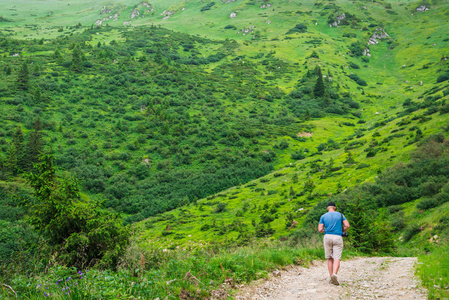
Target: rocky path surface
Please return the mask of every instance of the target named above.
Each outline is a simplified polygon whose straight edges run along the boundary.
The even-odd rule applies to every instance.
[[[389,257],[374,257],[370,258],[359,258],[341,262],[338,278],[340,286],[331,285],[327,269],[327,261],[314,262],[307,268],[299,266],[289,267],[279,272],[275,272],[267,279],[256,281],[249,285],[241,288],[233,298],[237,300],[274,299],[280,300],[285,299],[394,299],[427,299],[426,292],[421,288],[418,280],[414,275],[414,265],[418,259],[409,257],[405,258]]]

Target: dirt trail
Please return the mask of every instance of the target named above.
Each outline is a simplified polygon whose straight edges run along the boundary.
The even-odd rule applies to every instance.
[[[237,300],[274,299],[278,300],[301,299],[393,299],[427,299],[426,292],[421,288],[418,280],[414,275],[413,265],[417,262],[417,258],[377,257],[370,258],[359,258],[341,262],[338,278],[340,286],[332,285],[329,281],[329,276],[327,270],[327,263],[323,261],[315,262],[308,268],[297,266],[289,267],[265,280],[259,280],[247,286],[242,287],[233,298]]]

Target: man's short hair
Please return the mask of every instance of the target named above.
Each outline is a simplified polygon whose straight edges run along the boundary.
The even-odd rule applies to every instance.
[[[331,207],[336,207],[335,203],[333,202],[329,202],[328,207],[333,206]]]

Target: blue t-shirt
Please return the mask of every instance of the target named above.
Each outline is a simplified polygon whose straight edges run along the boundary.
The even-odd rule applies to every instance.
[[[342,234],[342,226],[341,213],[339,212],[329,212],[321,216],[319,224],[324,224],[325,230],[325,234],[339,235],[340,237]],[[343,214],[343,220],[347,220],[346,219]]]

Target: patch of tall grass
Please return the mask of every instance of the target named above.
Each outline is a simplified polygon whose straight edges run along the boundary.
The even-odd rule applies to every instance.
[[[47,298],[49,294],[55,299],[79,299],[140,298],[149,299],[162,298],[175,299],[182,295],[197,298],[208,298],[214,290],[219,290],[225,293],[229,293],[236,284],[246,283],[256,279],[266,277],[270,272],[283,266],[295,264],[305,265],[314,260],[323,258],[323,251],[320,246],[305,248],[300,245],[295,245],[268,240],[248,246],[231,248],[216,246],[206,247],[202,249],[190,250],[177,249],[177,250],[158,249],[146,250],[136,247],[128,253],[116,272],[108,270],[77,270],[73,268],[54,267],[44,273],[31,276],[24,274],[18,274],[7,283],[17,292],[20,299],[40,299]],[[0,290],[0,296],[8,296],[8,290]]]
[[[449,243],[433,250],[430,254],[419,256],[419,264],[417,268],[417,274],[421,277],[422,283],[428,290],[428,299],[449,299]]]

